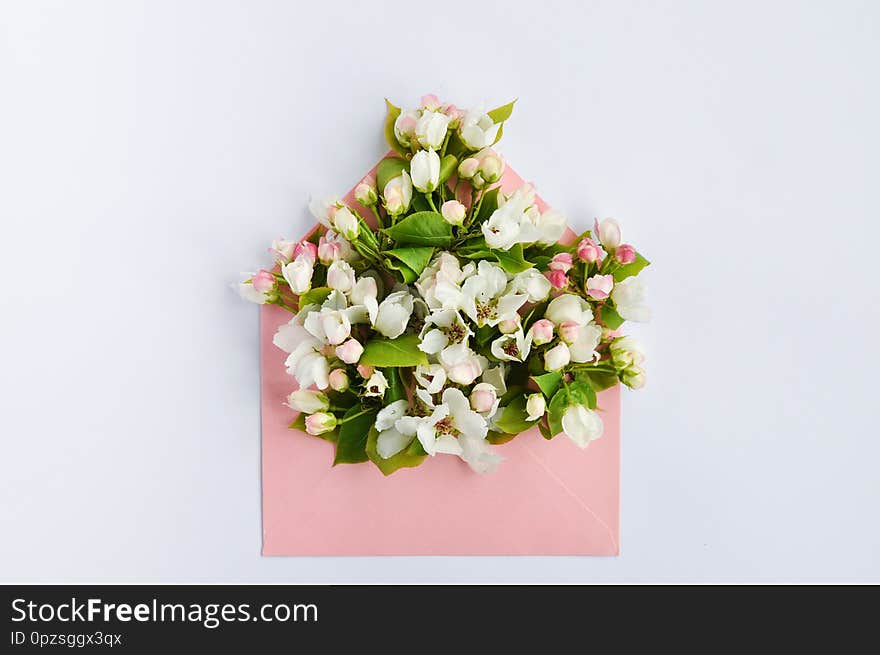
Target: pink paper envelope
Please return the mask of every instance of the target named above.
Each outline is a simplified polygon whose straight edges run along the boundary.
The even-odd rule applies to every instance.
[[[285,353],[273,345],[272,338],[279,325],[290,320],[290,313],[268,304],[261,309],[263,556],[299,555],[616,555],[619,551],[619,480],[620,386],[599,393],[598,401],[605,427],[604,435],[583,451],[562,434],[547,442],[536,428],[495,449],[505,458],[494,474],[478,475],[455,456],[435,456],[416,468],[399,470],[387,478],[372,463],[332,465],[335,445],[287,427],[297,414],[282,403],[297,384],[284,370]],[[521,186],[523,180],[508,167],[501,182],[505,192]],[[351,192],[345,198],[346,203],[358,207]]]

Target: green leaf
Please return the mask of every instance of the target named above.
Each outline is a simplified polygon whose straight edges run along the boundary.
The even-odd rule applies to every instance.
[[[441,214],[431,211],[425,211],[411,214],[396,224],[384,230],[387,235],[398,243],[402,244],[424,246],[448,246],[452,239],[452,228],[443,218]]]
[[[328,287],[316,287],[318,288],[313,288],[299,296],[299,307],[301,308],[311,304],[321,305],[333,290]]]
[[[385,187],[390,180],[399,176],[402,171],[408,171],[409,167],[409,163],[403,159],[395,157],[387,157],[378,163],[376,174],[378,193],[382,193]]]
[[[374,423],[378,410],[374,409],[367,410],[356,404],[346,412],[339,427],[339,433],[333,465],[344,463],[357,463],[367,461],[366,445],[369,432]]]
[[[603,323],[610,329],[615,330],[619,328],[625,321],[611,305],[606,302],[600,309],[600,317]]]
[[[379,367],[410,367],[420,365],[426,365],[428,361],[425,353],[418,349],[419,339],[418,335],[412,334],[405,334],[395,339],[374,339],[365,344],[363,353],[358,363],[365,365]]]
[[[491,250],[491,253],[498,262],[501,267],[508,273],[514,275],[533,267],[531,263],[526,261],[523,256],[522,244],[516,244],[507,251],[497,250]]]
[[[396,278],[406,284],[411,284],[418,279],[418,274],[407,266],[399,262],[386,259],[385,264],[387,268],[393,270],[396,274]]]
[[[387,251],[384,254],[395,259],[404,264],[415,273],[416,277],[421,274],[424,269],[430,262],[434,251],[434,247],[403,247]]]
[[[468,151],[468,149],[461,140],[457,130],[452,132],[447,145],[446,152],[447,154],[451,154],[459,158]]]
[[[380,470],[383,474],[387,476],[402,468],[406,468],[417,467],[426,459],[427,455],[422,449],[422,454],[416,454],[410,453],[412,446],[398,453],[387,459],[382,458],[377,451],[378,432],[373,427],[369,432],[366,444],[366,452],[369,458]],[[418,440],[415,438],[414,443],[419,444]]]
[[[508,434],[519,434],[529,429],[535,425],[535,421],[527,421],[526,398],[525,394],[520,394],[508,405],[503,409],[499,418],[494,421],[496,426]]]
[[[621,266],[612,272],[615,282],[618,282],[627,278],[638,274],[643,269],[651,263],[638,252],[636,254],[636,258],[632,263]]]
[[[562,371],[558,371],[536,376],[532,376],[532,380],[536,383],[546,398],[551,399],[558,389],[563,377]]]
[[[617,374],[606,370],[585,368],[577,372],[576,379],[581,380],[586,379],[596,392],[601,391],[617,385],[619,381]]]
[[[386,140],[389,146],[401,155],[405,155],[407,151],[398,141],[394,132],[394,125],[401,112],[400,108],[393,105],[386,97],[385,101],[387,110],[384,127],[384,132]],[[384,188],[383,185],[380,189]]]
[[[427,455],[427,453],[419,440],[416,437],[406,450],[407,454],[417,456],[423,456]]]
[[[448,180],[457,169],[458,164],[458,160],[456,156],[451,154],[448,154],[442,158],[439,177],[439,183],[442,184]]]
[[[548,440],[552,439],[554,435],[551,432],[545,421],[541,420],[538,424],[541,433],[544,438]]]
[[[569,396],[569,404],[579,404],[592,409],[596,409],[597,400],[596,393],[592,386],[586,381],[582,379],[571,383],[568,388]]]
[[[495,211],[498,207],[498,194],[500,190],[499,186],[484,192],[475,223],[481,223],[487,220]]]
[[[487,435],[486,439],[490,444],[497,445],[503,444],[508,442],[514,439],[519,434],[509,434],[501,432],[493,431],[489,431]]]
[[[388,382],[388,389],[384,392],[383,400],[386,405],[399,400],[406,398],[406,390],[401,378],[400,371],[398,368],[387,368],[382,370]]]
[[[504,124],[502,123],[503,124],[499,124],[498,129],[496,133],[496,136],[493,142],[493,146],[499,142],[503,135],[504,128]]]
[[[506,104],[498,107],[487,112],[488,116],[497,124],[506,121],[511,116],[516,99]]]
[[[556,392],[549,404],[547,413],[549,426],[550,437],[557,435],[563,431],[562,424],[563,415],[570,405],[570,401],[568,391],[563,388]]]

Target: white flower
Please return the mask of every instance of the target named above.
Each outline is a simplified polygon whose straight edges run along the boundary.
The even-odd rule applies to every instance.
[[[273,338],[273,343],[282,350],[290,354],[285,361],[288,373],[296,378],[301,388],[306,388],[314,384],[320,389],[326,389],[329,385],[329,363],[321,352],[323,346],[322,342],[310,334],[303,326],[303,312],[299,313],[288,323],[280,326]]]
[[[387,210],[391,215],[396,216],[405,213],[409,208],[412,198],[412,180],[407,172],[403,171],[400,175],[388,181],[383,191],[383,196]]]
[[[319,309],[315,309],[312,305],[306,313],[303,325],[310,335],[324,344],[339,345],[349,337],[352,323],[366,322],[367,318],[367,310],[362,306],[356,306],[348,307],[345,296],[340,291],[333,290]]]
[[[328,410],[330,406],[328,397],[323,393],[319,391],[301,389],[293,392],[287,396],[287,405],[293,410],[310,414],[317,412],[322,412]]]
[[[460,135],[462,141],[470,150],[478,150],[493,145],[496,139],[499,127],[481,108],[475,108],[467,111],[461,120]]]
[[[519,308],[527,301],[528,297],[524,294],[505,294],[507,283],[507,277],[503,268],[484,260],[479,262],[476,274],[466,279],[461,288],[462,307],[466,314],[480,327],[484,325],[494,326],[502,321],[516,319]]]
[[[342,260],[337,260],[330,265],[327,271],[327,286],[343,293],[347,293],[352,290],[355,285],[355,273],[351,265]]]
[[[378,288],[376,278],[367,275],[359,278],[351,291],[350,298],[353,305],[361,305],[366,308],[371,325],[376,321],[378,313]]]
[[[536,303],[545,300],[549,295],[552,288],[552,285],[545,275],[533,267],[514,275],[508,286],[507,293],[526,294],[528,297],[528,302]]]
[[[420,335],[419,349],[428,354],[436,354],[448,346],[460,343],[465,343],[473,333],[456,310],[437,310],[427,317]]]
[[[517,189],[510,197],[505,199],[481,227],[487,243],[491,248],[508,250],[517,243],[534,243],[540,238],[541,233],[533,220],[532,215],[537,215],[537,209],[534,205],[535,197],[533,188],[526,184]]]
[[[464,342],[444,348],[440,353],[438,358],[444,369],[449,380],[457,384],[468,385],[473,383],[481,375],[487,361],[485,357],[475,354]]]
[[[415,110],[408,110],[402,111],[395,121],[394,126],[394,133],[396,138],[401,145],[407,148],[411,145],[411,140],[415,135],[415,130],[420,113]]]
[[[404,418],[409,407],[408,400],[399,400],[383,408],[376,417],[375,426],[378,432],[377,445],[377,453],[386,460],[402,450],[411,443],[415,436],[417,426],[411,421],[400,421],[400,419]],[[402,432],[396,427],[399,421],[406,432]]]
[[[359,223],[357,218],[348,207],[343,206],[337,210],[333,218],[333,223],[334,229],[349,241],[353,241],[358,238],[359,230]]]
[[[364,384],[365,392],[364,396],[375,397],[382,397],[387,389],[388,387],[388,381],[384,374],[380,370],[375,370],[370,377]]]
[[[564,233],[567,226],[567,221],[564,215],[557,211],[553,210],[547,210],[536,219],[536,225],[540,234],[538,241],[541,245],[551,245],[557,243]]]
[[[308,206],[311,213],[322,225],[328,228],[333,228],[332,218],[336,208],[341,204],[337,197],[310,197]]]
[[[400,418],[405,415],[409,408],[409,404],[407,400],[402,399],[391,403],[380,410],[377,415],[375,421],[375,426],[378,431],[386,430],[394,426],[395,422]]]
[[[444,251],[435,256],[429,266],[425,268],[415,285],[430,309],[457,309],[461,307],[462,297],[460,283],[470,275],[471,275],[475,268],[473,264],[468,262],[463,269],[458,260],[453,254]]]
[[[527,358],[531,348],[533,336],[531,332],[526,336],[521,329],[513,333],[502,335],[491,343],[491,351],[494,357],[502,361],[514,361],[523,362]]]
[[[603,422],[596,412],[579,405],[572,405],[565,412],[562,419],[563,430],[572,441],[581,448],[586,448],[590,442],[601,437],[604,430]]]
[[[634,390],[642,388],[646,383],[646,375],[644,370],[640,367],[634,365],[623,371],[622,380],[625,385]]]
[[[415,128],[415,135],[422,147],[429,150],[436,150],[441,147],[445,139],[450,118],[441,112],[428,111],[424,111],[417,121]]]
[[[340,360],[348,364],[354,364],[358,362],[364,350],[363,346],[357,340],[352,338],[339,345],[335,349],[335,354]]]
[[[595,322],[590,322],[579,327],[577,338],[573,342],[568,345],[571,361],[578,363],[588,362],[599,358],[596,348],[601,340],[602,330]]]
[[[353,248],[347,239],[332,230],[328,230],[325,234],[321,236],[319,242],[317,250],[318,258],[323,264],[328,265],[337,259],[341,259],[347,261],[353,261],[359,258],[358,254]]]
[[[579,325],[583,325],[589,322],[593,319],[593,314],[590,305],[583,299],[578,296],[570,294],[563,294],[553,299],[548,305],[544,317],[558,325],[566,321],[573,321]]]
[[[373,326],[376,331],[389,338],[395,338],[404,333],[413,311],[413,297],[407,290],[390,293],[378,306],[377,316]]]
[[[544,359],[545,369],[552,372],[562,369],[570,363],[571,358],[569,348],[565,343],[559,343],[544,353]]]
[[[461,226],[466,216],[466,209],[464,205],[457,200],[448,200],[441,205],[441,214],[445,221],[451,225]]]
[[[499,365],[493,368],[485,370],[481,377],[482,381],[490,384],[495,388],[498,395],[502,396],[507,393],[507,389],[505,379],[505,373],[506,367],[504,363],[500,363]]]
[[[335,416],[328,413],[320,412],[308,416],[305,420],[306,433],[316,436],[332,431],[336,427],[338,422]]]
[[[645,360],[645,356],[644,349],[641,343],[631,336],[615,338],[611,343],[609,349],[614,363],[616,367],[623,369],[633,366],[640,366]]]
[[[643,282],[636,277],[631,277],[618,282],[614,287],[611,296],[618,314],[625,319],[637,322],[646,322],[650,320],[651,314],[650,308],[644,304],[646,288]]]
[[[606,218],[600,222],[596,220],[594,226],[595,235],[603,246],[608,250],[613,250],[619,246],[621,242],[621,231],[618,222],[612,218]]]
[[[435,190],[439,184],[440,162],[439,154],[432,150],[421,150],[413,156],[410,166],[412,184],[415,188],[424,193],[429,193]]]
[[[528,396],[526,404],[527,421],[535,421],[543,417],[546,410],[546,401],[544,397],[541,393],[533,393]]]
[[[439,393],[443,388],[447,380],[446,372],[442,365],[438,363],[433,363],[426,365],[418,365],[415,369],[414,376],[418,384],[426,390],[430,394]]]
[[[281,267],[282,274],[294,294],[300,295],[306,292],[311,288],[311,284],[313,273],[313,262],[307,257],[301,255],[293,261]]]
[[[431,455],[442,453],[461,455],[463,451],[459,438],[465,436],[473,439],[484,440],[488,432],[486,420],[471,408],[468,400],[460,389],[451,388],[444,391],[442,397],[442,404],[434,406],[428,394],[419,394],[420,398],[432,412],[430,416],[424,418],[418,423],[417,436],[426,452]]]

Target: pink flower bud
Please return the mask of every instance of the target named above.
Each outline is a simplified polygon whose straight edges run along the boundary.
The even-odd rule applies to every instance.
[[[448,200],[441,207],[441,214],[445,221],[452,225],[460,225],[462,224],[466,214],[466,210],[463,204],[456,200]]]
[[[617,262],[622,265],[633,263],[636,258],[636,252],[632,245],[626,244],[621,244],[616,248],[614,255]]]
[[[449,128],[454,129],[458,127],[460,121],[463,116],[463,112],[453,104],[446,104],[440,109],[450,119]]]
[[[548,265],[551,270],[558,270],[567,273],[572,268],[573,262],[572,254],[567,253],[556,254]]]
[[[485,383],[479,383],[474,388],[470,396],[470,404],[472,409],[479,413],[487,413],[491,411],[497,399],[496,389],[491,384]]]
[[[427,109],[431,111],[436,111],[440,109],[441,105],[439,98],[434,94],[427,94],[421,97],[420,102],[421,107]]]
[[[551,342],[554,336],[554,325],[549,319],[540,319],[534,323],[530,329],[532,336],[533,345],[541,345]]]
[[[329,373],[329,385],[334,391],[341,392],[346,391],[350,385],[350,380],[344,369],[335,369]]]
[[[565,289],[568,285],[568,279],[565,272],[558,270],[551,270],[545,273],[546,276],[555,289]]]
[[[595,299],[606,299],[610,294],[614,284],[614,280],[612,275],[595,275],[586,280],[586,292],[589,297]]]
[[[273,274],[265,269],[260,269],[252,278],[252,284],[255,290],[263,294],[267,294],[273,291],[276,285],[276,280]]]
[[[322,235],[317,248],[317,255],[322,264],[328,265],[341,257],[342,244],[337,241],[328,239],[326,235]]]
[[[302,241],[295,244],[292,259],[296,259],[303,257],[312,264],[315,263],[317,256],[317,246],[313,243],[306,241]]]
[[[405,136],[411,138],[415,135],[417,120],[412,114],[407,114],[399,117],[395,125],[395,129]]]
[[[560,338],[566,343],[571,344],[577,341],[580,331],[580,325],[575,321],[567,320],[560,323],[559,330]]]
[[[600,260],[602,256],[602,252],[598,245],[590,238],[583,238],[578,245],[577,253],[580,260],[588,263],[592,263]]]
[[[499,179],[504,170],[504,164],[500,157],[494,154],[485,154],[480,160],[479,171],[485,181],[490,184],[495,182]]]
[[[459,166],[458,171],[459,176],[463,179],[472,179],[478,170],[480,163],[476,158],[470,157],[464,159]]]
[[[365,379],[369,379],[373,375],[374,369],[372,366],[364,365],[358,365],[357,368],[358,373],[361,377]]]
[[[360,358],[364,350],[362,345],[356,340],[351,338],[336,347],[335,352],[336,356],[345,363],[352,364],[356,363]]]
[[[378,201],[378,197],[375,178],[372,176],[367,176],[357,186],[354,193],[356,201],[365,207],[369,207],[373,205]]]

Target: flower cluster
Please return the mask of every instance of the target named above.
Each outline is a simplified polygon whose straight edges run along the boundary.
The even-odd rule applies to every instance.
[[[481,109],[461,110],[430,95],[422,98],[418,108],[404,111],[389,104],[384,134],[397,155],[388,157],[354,191],[356,203],[347,204],[338,198],[312,199],[309,209],[321,225],[304,241],[275,240],[270,250],[275,267],[252,274],[239,287],[247,300],[278,305],[294,315],[274,336],[274,344],[287,353],[286,368],[299,384],[286,403],[301,414],[290,426],[335,443],[335,463],[374,462],[386,475],[438,455],[456,455],[478,473],[492,471],[501,459],[495,447],[536,426],[547,440],[563,433],[581,448],[603,435],[603,423],[597,408],[597,393],[620,382],[634,389],[645,385],[644,354],[636,340],[617,333],[625,320],[646,321],[650,317],[638,274],[649,262],[622,238],[619,224],[610,217],[598,222],[574,240],[564,239],[568,223],[560,212],[540,207],[533,188],[526,184],[506,195],[499,187],[506,163],[494,148],[513,103],[486,112]]]

